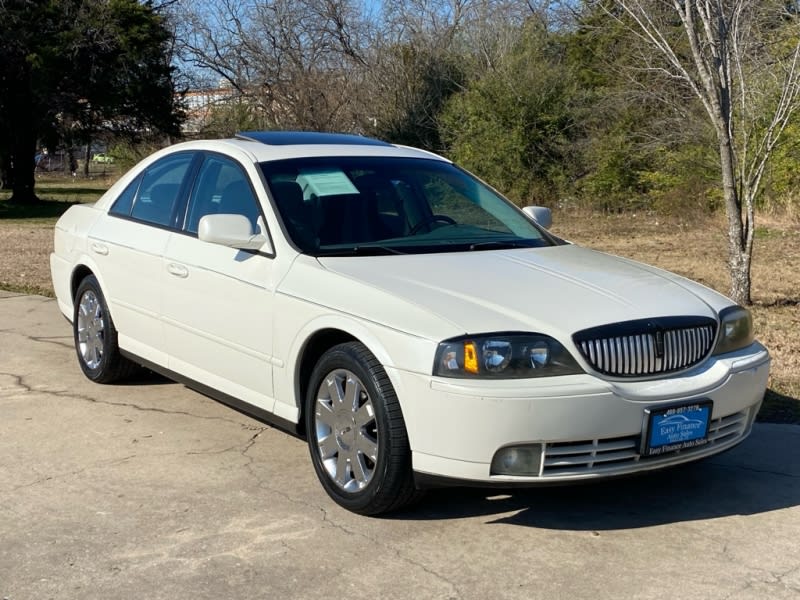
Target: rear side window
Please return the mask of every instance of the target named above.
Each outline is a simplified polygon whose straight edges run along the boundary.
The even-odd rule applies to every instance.
[[[121,216],[130,216],[131,211],[135,197],[141,182],[142,176],[140,175],[131,183],[127,186],[114,203],[110,209],[110,213]]]
[[[178,199],[186,176],[194,155],[190,153],[183,153],[170,156],[160,160],[152,165],[143,173],[130,214],[132,218],[157,225],[166,226],[172,225]],[[127,189],[117,202],[121,202]]]

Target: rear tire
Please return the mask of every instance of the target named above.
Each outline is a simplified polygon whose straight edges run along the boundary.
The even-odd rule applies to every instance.
[[[73,326],[74,341],[79,364],[86,377],[97,383],[111,383],[126,378],[137,370],[138,366],[121,355],[118,346],[118,336],[105,300],[97,280],[92,274],[83,279],[78,287],[74,301]]]
[[[350,342],[333,347],[324,354],[312,372],[305,407],[305,421],[310,453],[317,476],[328,495],[343,508],[362,515],[376,515],[399,509],[420,497],[422,493],[415,489],[411,464],[411,454],[402,412],[394,390],[382,366],[362,343]]]

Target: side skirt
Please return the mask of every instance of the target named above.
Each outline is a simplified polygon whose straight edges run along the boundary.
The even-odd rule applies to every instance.
[[[180,383],[191,389],[212,399],[222,403],[237,411],[264,423],[277,428],[299,438],[304,439],[298,424],[279,417],[269,412],[189,378],[140,357],[120,348],[120,353],[126,358],[146,368],[167,378]]]

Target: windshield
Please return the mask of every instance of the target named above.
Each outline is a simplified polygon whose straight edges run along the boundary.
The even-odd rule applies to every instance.
[[[486,250],[507,248],[548,246],[556,243],[513,205],[466,172],[448,163],[437,160],[378,157],[317,157],[261,163],[261,167],[280,215],[292,240],[303,252],[314,255],[394,254]]]

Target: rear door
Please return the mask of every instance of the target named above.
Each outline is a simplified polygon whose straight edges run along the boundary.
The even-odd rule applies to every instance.
[[[96,265],[96,272],[108,302],[119,336],[120,346],[136,355],[166,366],[166,356],[162,326],[160,319],[162,297],[161,280],[163,253],[188,189],[192,162],[197,154],[193,152],[182,152],[162,158],[145,169],[120,195],[106,215],[99,219],[89,234],[88,249]]]

